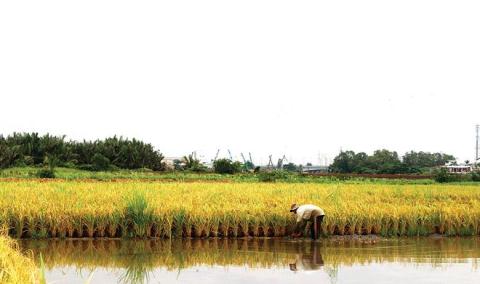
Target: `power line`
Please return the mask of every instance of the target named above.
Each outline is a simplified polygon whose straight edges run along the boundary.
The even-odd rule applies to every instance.
[[[475,163],[474,163],[476,168],[477,164],[477,163],[479,159],[479,139],[480,125],[477,124],[476,127],[476,150]]]

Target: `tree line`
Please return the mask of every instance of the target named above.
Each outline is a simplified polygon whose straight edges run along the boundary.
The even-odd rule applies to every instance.
[[[28,166],[42,166],[56,167],[60,166],[88,170],[134,169],[145,168],[157,171],[165,170],[164,156],[150,144],[136,139],[128,139],[116,136],[100,140],[79,142],[70,140],[66,140],[66,136],[56,136],[48,134],[41,136],[37,133],[14,133],[6,137],[0,135],[0,168]],[[329,168],[329,172],[340,173],[381,174],[405,174],[426,172],[431,168],[443,165],[448,161],[455,160],[454,156],[441,153],[419,152],[410,151],[401,157],[396,152],[383,149],[375,151],[371,156],[363,152],[343,151],[338,154]],[[252,165],[244,165],[239,162],[231,161],[227,159],[221,159],[214,162],[214,171],[221,173],[233,173],[243,171],[251,171],[256,167]],[[193,155],[183,157],[182,166],[175,166],[175,170],[207,171],[206,167]],[[282,166],[285,171],[297,171],[298,167],[292,163]]]
[[[163,155],[150,144],[134,139],[128,139],[116,136],[102,140],[76,142],[71,140],[67,141],[65,136],[55,136],[48,134],[41,136],[37,133],[15,133],[6,137],[0,135],[0,168],[4,168],[16,166],[34,166],[43,165],[73,167],[88,170],[105,170],[118,168],[125,169],[130,169],[147,168],[158,171],[164,169]]]
[[[362,152],[356,153],[353,151],[342,151],[335,158],[329,169],[331,172],[340,173],[376,174],[401,174],[422,173],[427,171],[432,168],[444,165],[449,161],[455,160],[455,156],[441,153],[419,152],[410,151],[400,158],[397,152],[384,149],[374,152],[372,156]]]

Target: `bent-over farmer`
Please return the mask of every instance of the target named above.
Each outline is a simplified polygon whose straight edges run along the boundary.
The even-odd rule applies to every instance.
[[[311,204],[303,205],[292,204],[290,211],[296,215],[296,223],[293,232],[292,237],[298,237],[302,234],[305,229],[307,225],[310,225],[310,230],[311,238],[315,240],[318,238],[322,230],[321,225],[323,221],[324,215],[324,211],[319,207]]]

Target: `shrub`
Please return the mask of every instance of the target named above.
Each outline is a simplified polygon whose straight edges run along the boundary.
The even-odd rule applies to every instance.
[[[284,171],[272,171],[270,172],[260,172],[257,176],[259,181],[262,182],[274,182],[280,179],[287,179],[288,177],[288,173]]]
[[[53,169],[51,168],[43,168],[39,170],[38,170],[36,174],[37,177],[40,178],[55,178],[55,174]]]
[[[289,163],[284,165],[283,166],[283,170],[290,171],[290,172],[294,172],[298,171],[298,166],[293,163]]]
[[[23,158],[24,162],[27,166],[31,166],[34,165],[34,160],[32,156],[24,156]]]
[[[437,182],[441,183],[445,183],[454,181],[455,179],[454,175],[453,175],[449,173],[448,172],[446,168],[441,168],[441,169],[434,173],[434,180]]]
[[[480,171],[476,171],[472,173],[471,176],[472,181],[479,182],[480,180]]]
[[[208,168],[206,166],[202,165],[197,165],[199,166],[192,167],[190,170],[197,173],[204,173],[208,171]]]
[[[25,160],[20,159],[18,160],[17,160],[14,162],[14,166],[17,167],[25,167],[27,166],[24,161]]]
[[[237,162],[233,162],[232,160],[228,159],[219,159],[214,162],[214,169],[215,173],[224,174],[232,174],[237,173],[241,171],[241,163]]]
[[[259,181],[262,182],[275,182],[277,178],[276,177],[274,172],[260,172],[257,176]]]
[[[206,172],[207,170],[206,166],[203,164],[201,162],[196,156],[195,154],[191,154],[187,156],[184,156],[182,161],[179,162],[184,164],[182,171],[183,170],[187,170],[195,172]]]
[[[94,154],[92,160],[93,164],[92,165],[94,170],[97,171],[101,171],[108,170],[110,167],[110,160],[106,157],[99,153],[95,153],[97,154]]]
[[[88,171],[95,171],[95,169],[93,165],[89,164],[84,164],[77,166],[78,169]]]
[[[69,168],[73,169],[77,167],[75,162],[74,160],[70,160],[72,161],[65,162],[62,166],[66,168]]]

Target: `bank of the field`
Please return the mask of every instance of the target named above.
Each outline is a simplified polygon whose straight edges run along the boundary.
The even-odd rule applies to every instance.
[[[432,184],[436,182],[428,175],[375,175],[321,174],[317,175],[313,174],[302,174],[294,172],[281,171],[277,171],[269,173],[241,173],[230,175],[219,174],[211,172],[200,173],[184,171],[166,172],[157,172],[145,169],[135,170],[91,171],[59,167],[55,169],[55,176],[57,180],[81,180],[114,181],[136,180],[140,181],[189,182],[197,182],[201,181],[210,182],[275,182],[298,183],[370,183],[393,184]],[[14,168],[0,169],[0,180],[38,179],[38,172],[43,168],[33,167],[16,167]]]
[[[8,284],[31,283],[31,284],[40,283],[38,270],[32,259],[27,257],[20,253],[17,242],[5,236],[0,235],[0,283]]]
[[[285,236],[290,233],[294,220],[289,210],[291,203],[312,203],[320,206],[327,212],[323,226],[325,235],[377,234],[384,236],[423,236],[433,234],[455,236],[480,235],[480,187],[473,185],[416,185],[284,183],[218,183],[214,182],[170,183],[129,181],[121,182],[100,182],[78,181],[44,182],[22,180],[20,181],[0,182],[0,223],[9,227],[9,235],[20,238],[121,237],[159,237],[164,238],[187,237],[244,237]]]

